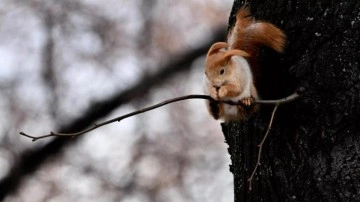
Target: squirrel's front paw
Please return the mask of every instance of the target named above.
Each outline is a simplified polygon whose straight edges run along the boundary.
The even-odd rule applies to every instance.
[[[215,88],[211,88],[210,91],[210,95],[213,99],[218,100],[219,100],[219,95],[217,94],[219,94],[217,89]]]
[[[223,98],[227,96],[228,92],[226,88],[223,87],[219,89],[218,94],[220,98]]]
[[[251,106],[249,105],[253,104],[254,100],[252,97],[246,97],[248,98],[244,98],[240,100],[240,102],[247,106]]]

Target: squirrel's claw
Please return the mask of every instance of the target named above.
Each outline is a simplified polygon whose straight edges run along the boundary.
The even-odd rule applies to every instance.
[[[251,97],[246,97],[248,98],[244,98],[240,100],[240,102],[247,106],[250,106],[254,101],[255,100]]]

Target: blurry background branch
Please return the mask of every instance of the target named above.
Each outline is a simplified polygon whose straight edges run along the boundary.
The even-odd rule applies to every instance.
[[[108,98],[94,103],[87,109],[83,115],[58,129],[62,133],[70,133],[83,130],[91,125],[97,120],[107,115],[115,109],[125,104],[143,96],[148,93],[150,89],[164,82],[171,77],[180,72],[188,71],[195,60],[206,53],[209,46],[216,41],[221,41],[224,39],[226,28],[222,27],[215,31],[212,40],[181,55],[175,56],[168,64],[163,66],[159,71],[154,74],[145,76],[135,85]],[[12,166],[11,171],[5,178],[0,181],[0,200],[4,199],[5,196],[15,191],[22,182],[25,176],[31,174],[36,170],[49,158],[59,153],[64,146],[70,144],[74,143],[77,139],[66,139],[56,138],[42,147],[35,149],[29,149],[20,153],[18,162]]]
[[[106,201],[217,201],[228,201],[232,196],[232,177],[227,170],[228,158],[219,125],[206,114],[204,102],[194,101],[169,105],[160,109],[129,119],[123,120],[122,124],[112,124],[81,138],[63,139],[53,138],[33,143],[17,134],[19,130],[29,131],[36,134],[42,134],[52,129],[61,132],[73,132],[86,128],[95,122],[100,122],[167,98],[187,94],[197,94],[202,92],[203,62],[208,46],[215,41],[223,41],[232,0],[159,1],[155,0],[111,0],[106,3],[99,1],[77,0],[50,1],[46,0],[29,1],[3,0],[0,4],[0,186],[0,201],[13,202],[66,201],[88,202],[101,200]],[[203,125],[203,130],[198,130],[198,125]],[[214,179],[214,172],[219,174]]]

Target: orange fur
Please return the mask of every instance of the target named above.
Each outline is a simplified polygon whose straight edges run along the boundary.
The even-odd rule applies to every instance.
[[[243,50],[251,54],[254,58],[257,54],[259,48],[263,45],[267,46],[279,52],[283,52],[285,44],[286,39],[286,35],[278,28],[274,25],[268,22],[256,21],[251,15],[248,7],[241,7],[236,16],[236,22],[234,28],[230,31],[228,35],[228,39],[234,41],[228,41],[230,44],[230,49],[238,49]]]
[[[226,121],[233,120],[244,120],[256,111],[257,107],[251,105],[253,99],[259,98],[254,83],[253,73],[256,72],[258,51],[261,46],[265,45],[279,52],[283,52],[286,38],[285,34],[278,28],[274,25],[266,22],[255,21],[251,15],[250,10],[246,7],[242,7],[238,12],[236,16],[237,20],[233,29],[229,31],[227,43],[223,42],[218,42],[212,45],[207,54],[205,72],[207,79],[207,90],[211,97],[217,100],[224,100],[239,101],[246,105],[250,105],[248,110],[240,106],[232,106],[225,104],[220,104],[214,105],[214,103],[208,102],[208,109],[215,119],[221,118]]]

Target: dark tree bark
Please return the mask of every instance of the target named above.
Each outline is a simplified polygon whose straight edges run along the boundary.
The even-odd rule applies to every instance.
[[[286,32],[288,39],[286,54],[279,55],[267,49],[262,50],[260,60],[262,73],[259,81],[258,88],[263,99],[271,99],[283,97],[296,90],[301,89],[301,98],[295,102],[280,106],[275,116],[274,121],[270,134],[263,147],[261,164],[252,182],[252,189],[250,192],[248,180],[256,164],[259,144],[267,129],[271,113],[273,107],[262,106],[261,111],[243,123],[226,123],[222,124],[225,139],[228,144],[232,163],[230,169],[234,176],[235,201],[360,201],[360,193],[360,70],[359,66],[360,54],[359,36],[360,14],[360,1],[354,0],[326,1],[317,0],[311,1],[297,1],[274,0],[270,1],[252,0],[249,4],[252,12],[257,19],[269,21],[277,25]],[[235,22],[234,13],[243,5],[244,1],[235,0],[229,22],[230,28]]]

